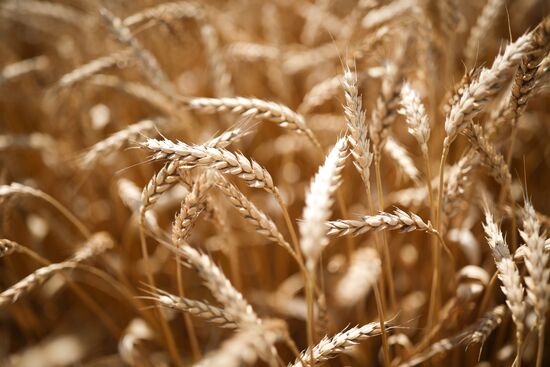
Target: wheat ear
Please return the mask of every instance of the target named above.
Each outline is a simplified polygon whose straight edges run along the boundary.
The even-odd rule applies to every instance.
[[[35,71],[39,71],[44,70],[49,66],[49,62],[47,56],[39,56],[13,63],[6,66],[0,71],[0,85],[1,85],[10,80],[22,75]]]
[[[346,119],[348,128],[350,133],[348,139],[351,149],[354,165],[359,173],[368,192],[370,192],[370,167],[372,163],[373,157],[370,151],[370,143],[368,137],[368,130],[365,121],[366,116],[362,108],[362,96],[359,95],[358,86],[357,74],[348,67],[346,67],[342,81],[345,98],[344,112]]]
[[[80,163],[82,167],[90,167],[93,163],[101,158],[121,149],[145,135],[152,133],[156,131],[157,126],[161,125],[167,121],[165,120],[155,120],[147,119],[128,126],[105,139],[100,141],[92,146],[80,159]]]
[[[259,209],[239,190],[232,184],[224,178],[220,178],[217,182],[218,187],[243,217],[246,221],[250,222],[257,232],[284,248],[294,257],[296,258],[297,255],[290,245],[284,238],[273,221],[263,212]]]
[[[522,284],[519,271],[511,255],[507,244],[498,225],[494,220],[493,216],[489,209],[485,207],[485,222],[483,226],[488,244],[491,249],[497,268],[499,274],[498,276],[503,285],[501,288],[507,299],[506,303],[511,312],[513,320],[516,326],[518,362],[520,360],[522,340],[524,333],[524,320],[526,313],[526,309],[524,301],[524,288]]]
[[[254,365],[258,358],[268,362],[273,366],[274,344],[279,341],[286,339],[287,331],[286,324],[281,320],[264,320],[261,325],[250,325],[240,330],[232,337],[226,341],[217,349],[211,352],[193,366],[198,367],[215,367],[219,366],[236,367]]]
[[[374,248],[364,247],[357,250],[352,257],[349,267],[345,274],[340,280],[336,288],[336,299],[339,305],[348,307],[354,305],[366,296],[369,292],[376,284],[381,272],[381,261],[377,251]]]
[[[168,96],[173,96],[177,94],[176,90],[160,66],[156,58],[147,50],[140,43],[132,34],[129,28],[125,26],[121,19],[117,17],[108,10],[103,8],[99,11],[108,24],[110,29],[117,38],[120,43],[132,49],[134,55],[138,61],[145,76],[151,83]]]
[[[65,88],[74,86],[81,81],[110,68],[116,67],[130,62],[132,53],[131,49],[125,49],[105,56],[94,59],[63,75],[56,84],[57,87]]]
[[[226,112],[226,111],[238,114],[242,116],[249,116],[259,119],[263,119],[277,123],[280,126],[306,135],[314,145],[315,147],[320,148],[320,144],[312,131],[306,124],[303,116],[295,112],[286,106],[277,103],[255,98],[233,97],[235,98],[193,98],[182,102],[191,109],[206,113]]]
[[[479,51],[485,49],[485,45],[484,41],[489,38],[488,34],[503,9],[505,4],[505,0],[488,0],[476,21],[476,23],[472,28],[466,44],[464,53],[467,65],[472,65],[478,55]]]
[[[341,183],[341,173],[344,166],[347,155],[347,139],[344,137],[339,140],[328,155],[324,163],[319,169],[312,181],[306,194],[305,204],[302,221],[299,226],[301,238],[300,245],[303,253],[306,259],[306,264],[310,270],[313,269],[324,247],[328,244],[327,229],[323,223],[329,219],[331,212],[331,207],[334,200],[333,195]]]
[[[185,1],[172,2],[162,3],[142,10],[125,18],[122,23],[126,27],[136,27],[153,20],[167,22],[176,19],[191,18],[199,21],[203,19],[204,15],[204,11],[198,4]]]
[[[244,298],[242,294],[236,290],[220,268],[216,266],[210,257],[191,247],[181,242],[168,247],[174,252],[183,259],[185,263],[198,273],[203,280],[207,288],[211,291],[213,295],[224,307],[225,312],[235,319],[238,325],[258,324],[260,320],[252,308]],[[175,234],[176,238],[180,236]]]
[[[172,231],[173,237],[172,239],[173,243],[183,243],[187,238],[196,221],[204,209],[205,205],[206,195],[215,182],[215,176],[213,176],[211,172],[207,171],[200,175],[194,183],[191,190],[181,203],[181,208],[175,218]]]
[[[222,328],[234,329],[238,327],[235,319],[223,309],[212,305],[205,301],[200,301],[194,300],[184,297],[177,296],[159,289],[154,289],[149,292],[150,296],[146,296],[141,298],[152,300],[164,307],[184,312],[214,324]]]
[[[69,259],[63,262],[51,264],[38,269],[1,293],[0,294],[0,307],[16,302],[18,299],[49,279],[52,275],[58,272],[78,267],[80,263],[100,254],[113,246],[112,239],[105,233],[101,232],[90,237],[89,241]]]
[[[148,139],[141,146],[153,152],[153,159],[165,159],[176,160],[180,166],[190,168],[196,166],[205,166],[219,171],[223,173],[234,175],[244,180],[248,186],[256,188],[262,188],[269,192],[277,192],[269,172],[255,161],[247,158],[243,155],[239,153],[233,153],[221,148],[217,148],[201,145],[188,145],[182,142],[176,143],[166,139],[162,140]]]
[[[301,354],[301,359],[306,361],[308,356],[312,356],[313,366],[333,358],[365,340],[381,334],[381,330],[379,322],[374,322],[358,327],[353,327],[347,330],[344,330],[329,338],[325,336],[318,344],[313,347],[308,349]],[[306,367],[301,360],[296,360],[290,367]]]
[[[525,208],[523,222],[523,230],[519,232],[527,247],[524,259],[528,274],[525,278],[525,282],[527,287],[527,300],[532,306],[537,317],[536,326],[538,330],[539,343],[538,347],[536,367],[542,366],[542,359],[544,348],[544,333],[545,329],[546,315],[550,298],[550,269],[548,265],[548,260],[550,256],[545,250],[545,235],[541,233],[541,225],[536,215],[536,213],[530,201],[526,199],[524,204]]]
[[[360,220],[339,220],[327,222],[327,226],[329,230],[328,235],[343,236],[348,234],[359,235],[370,231],[387,230],[399,230],[403,232],[407,232],[416,230],[425,231],[432,233],[437,233],[430,221],[425,222],[421,217],[413,213],[408,213],[400,209],[397,209],[392,213],[381,212],[375,215],[362,217]]]

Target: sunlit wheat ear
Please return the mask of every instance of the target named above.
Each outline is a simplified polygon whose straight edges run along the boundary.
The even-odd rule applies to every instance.
[[[353,256],[345,274],[339,282],[336,288],[336,301],[342,306],[347,307],[352,306],[365,297],[366,297],[371,289],[377,282],[381,272],[381,261],[377,251],[372,248],[364,247],[356,251]]]
[[[85,261],[104,252],[113,246],[113,241],[104,231],[93,235],[71,258],[63,262],[56,263],[40,268],[35,271],[7,289],[0,293],[0,307],[16,302],[20,298],[42,284],[53,275],[62,271],[77,268],[81,262]]]
[[[545,323],[550,295],[550,287],[549,283],[550,277],[550,270],[548,266],[548,260],[550,256],[545,250],[545,244],[546,236],[541,231],[541,225],[537,217],[534,209],[530,201],[525,199],[525,208],[523,222],[523,230],[519,232],[526,245],[525,264],[528,274],[525,278],[525,282],[527,286],[527,299],[534,309],[537,319],[537,323],[539,327]]]
[[[134,55],[138,61],[144,74],[154,86],[155,86],[164,93],[168,95],[174,96],[176,93],[174,86],[169,80],[160,66],[156,58],[147,50],[140,43],[132,34],[129,28],[123,24],[122,20],[105,8],[101,8],[100,12],[108,24],[110,29],[117,38],[119,42],[132,49]]]
[[[181,203],[181,207],[174,220],[172,232],[172,240],[175,245],[178,246],[184,245],[187,238],[196,221],[204,209],[205,205],[206,195],[218,179],[211,172],[207,171],[200,175],[194,183],[191,190]]]
[[[142,195],[142,210],[144,214],[149,207],[155,203],[163,193],[167,191],[174,186],[177,182],[184,184],[188,190],[191,190],[191,183],[187,176],[180,168],[180,163],[176,160],[170,160],[154,175],[144,187]],[[232,130],[226,131],[206,142],[205,145],[209,147],[220,148],[226,147],[246,134],[246,132],[242,127],[238,127]]]
[[[214,93],[216,97],[230,97],[234,95],[234,91],[231,84],[231,75],[229,72],[225,63],[224,56],[220,47],[218,34],[214,27],[210,24],[203,20],[203,21],[200,27],[200,34],[208,56],[207,57],[210,69],[212,83],[214,87]]]
[[[341,173],[344,166],[347,155],[347,139],[344,137],[337,142],[328,155],[324,163],[319,169],[312,181],[306,194],[305,205],[303,213],[302,220],[299,224],[299,228],[301,237],[300,243],[301,249],[305,257],[307,266],[311,269],[313,269],[324,248],[328,243],[327,234],[328,230],[324,223],[328,220],[331,214],[331,208],[334,201],[333,195],[341,183]]]
[[[325,222],[329,231],[328,235],[341,236],[349,234],[354,235],[359,235],[370,231],[389,230],[397,230],[407,232],[416,230],[436,233],[430,221],[425,221],[420,217],[413,213],[407,213],[400,209],[396,209],[393,213],[389,213],[381,212],[375,215],[365,216],[358,220],[340,220]]]
[[[362,19],[361,24],[363,28],[367,29],[371,29],[379,26],[392,20],[401,18],[407,12],[411,10],[413,6],[413,2],[406,0],[398,0],[386,5],[380,7],[374,10],[372,10]]]
[[[80,82],[94,75],[98,74],[111,68],[120,67],[131,63],[132,49],[123,49],[125,50],[118,51],[108,55],[97,58],[90,61],[63,75],[56,84],[57,87],[62,88],[68,88],[76,85]]]
[[[537,93],[537,84],[541,81],[544,74],[544,60],[549,59],[548,52],[550,48],[550,17],[546,21],[541,23],[535,30],[533,51],[525,55],[515,75],[508,98],[505,98],[491,116],[489,123],[488,132],[492,135],[508,123],[513,127],[517,126],[518,119],[525,109],[531,97]]]
[[[405,83],[401,92],[401,109],[398,111],[406,117],[409,133],[415,137],[423,152],[427,152],[428,148],[428,142],[430,135],[430,122],[424,106],[417,92],[407,83]]]
[[[220,268],[214,264],[210,257],[187,245],[180,245],[177,247],[170,247],[170,249],[180,256],[189,267],[196,271],[203,281],[206,287],[211,291],[213,296],[224,306],[224,310],[232,317],[236,320],[238,325],[258,324],[260,322],[259,318],[240,292],[236,290]]]
[[[259,359],[270,363],[270,365],[277,365],[273,359],[273,346],[276,342],[284,340],[287,334],[286,324],[281,320],[264,320],[263,324],[250,325],[240,330],[225,342],[217,349],[211,352],[207,355],[194,366],[199,367],[212,367],[221,366],[236,367],[253,365]]]
[[[451,337],[443,339],[433,344],[424,351],[403,363],[399,364],[399,367],[411,367],[416,366],[428,360],[436,355],[464,345],[468,346],[473,343],[478,343],[482,345],[495,328],[499,326],[502,320],[505,315],[506,309],[504,305],[500,305],[489,311],[481,318],[476,322],[461,332]]]
[[[465,60],[466,65],[472,65],[479,54],[483,54],[483,52],[486,40],[491,39],[488,35],[493,28],[495,22],[501,13],[504,12],[505,4],[505,0],[489,0],[485,5],[470,32],[464,51]]]
[[[177,117],[181,114],[181,107],[169,97],[155,89],[145,84],[137,82],[127,81],[113,75],[96,74],[88,78],[87,83],[95,86],[112,88],[122,92],[159,110],[168,116]]]
[[[84,29],[88,29],[95,20],[91,17],[74,7],[65,5],[60,3],[56,3],[47,1],[37,1],[31,0],[23,2],[15,0],[8,0],[0,4],[0,10],[2,13],[6,12],[6,15],[17,16],[23,16],[23,22],[30,22],[37,17],[45,17],[60,21],[62,23],[66,23]]]
[[[348,138],[355,167],[359,173],[369,193],[370,189],[370,168],[373,157],[370,151],[370,143],[368,137],[368,129],[365,121],[366,117],[365,112],[362,108],[362,97],[359,93],[357,75],[354,71],[346,67],[342,81],[345,97],[344,113],[346,118],[347,124],[350,134]]]
[[[199,21],[203,19],[204,15],[204,12],[200,5],[192,2],[182,1],[178,1],[174,2],[163,3],[146,8],[123,19],[123,25],[127,27],[137,27],[151,21],[160,23],[187,18],[195,19]]]
[[[199,318],[222,328],[228,328],[233,329],[238,327],[235,319],[221,308],[212,305],[205,301],[194,300],[174,295],[159,289],[154,289],[148,293],[151,295],[142,298],[146,299],[150,299],[164,307],[188,313],[195,317]]]
[[[226,174],[234,175],[244,180],[248,186],[256,188],[262,188],[269,192],[276,192],[277,190],[274,185],[271,176],[267,170],[261,166],[255,161],[250,159],[239,153],[233,153],[224,149],[205,146],[203,145],[188,145],[182,142],[176,143],[166,139],[162,140],[148,139],[141,146],[153,152],[153,159],[168,159],[172,161],[176,161],[181,167],[191,168],[197,166],[205,166],[219,171]]]
[[[344,330],[329,338],[326,335],[317,345],[302,352],[301,357],[303,361],[309,362],[310,356],[315,365],[316,365],[328,360],[334,358],[352,348],[356,345],[370,338],[381,334],[380,323],[374,322],[358,327],[353,327],[347,330]],[[305,367],[301,360],[297,360],[290,366],[295,367]]]
[[[379,155],[384,145],[389,134],[389,129],[395,117],[397,111],[399,100],[399,95],[401,88],[401,71],[396,63],[389,63],[386,67],[386,71],[382,83],[380,95],[377,99],[376,104],[373,110],[371,118],[372,120],[369,126],[369,135],[372,142],[375,155]],[[398,63],[404,52],[403,47],[401,47],[401,55],[397,55]]]
[[[193,98],[181,101],[183,104],[196,111],[205,113],[230,112],[241,115],[246,117],[250,116],[260,120],[262,119],[276,123],[280,126],[306,135],[316,147],[319,147],[319,143],[313,132],[306,124],[303,116],[295,112],[286,106],[274,102],[253,98],[236,97],[234,98]]]
[[[418,182],[420,177],[420,173],[413,160],[405,148],[396,141],[393,137],[390,136],[386,138],[385,143],[383,147],[384,152],[390,157],[392,158],[396,165],[399,172],[402,172],[406,177],[414,182]]]
[[[297,256],[290,245],[285,239],[278,229],[275,223],[263,212],[254,205],[244,194],[228,181],[222,177],[217,182],[217,187],[222,191],[225,196],[238,211],[244,219],[250,223],[256,230],[260,234],[284,248],[292,255]]]
[[[159,119],[155,120],[147,119],[131,125],[119,131],[105,139],[100,141],[92,146],[80,159],[80,163],[83,168],[88,168],[96,161],[114,152],[122,149],[126,146],[138,140],[142,137],[156,132],[156,128],[166,124],[168,120]]]
[[[526,54],[532,51],[533,47],[533,32],[528,32],[520,37],[514,42],[509,44],[502,53],[497,56],[490,68],[483,68],[479,73],[478,77],[471,81],[463,90],[462,95],[451,107],[445,121],[445,130],[446,132],[445,145],[449,146],[456,137],[466,126],[502,88],[506,79]]]
[[[518,344],[523,336],[524,328],[524,320],[526,313],[526,309],[524,301],[524,288],[522,284],[519,271],[511,255],[507,244],[500,229],[488,208],[485,208],[485,222],[483,225],[487,241],[493,255],[500,279],[503,285],[501,288],[507,299],[506,303],[512,314],[512,317],[516,326],[517,332]]]

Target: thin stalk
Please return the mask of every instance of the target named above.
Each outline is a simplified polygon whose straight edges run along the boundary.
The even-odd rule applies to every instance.
[[[385,306],[382,299],[381,294],[379,287],[379,283],[374,285],[375,300],[378,313],[381,330],[382,344],[383,346],[384,364],[387,367],[391,367],[391,360],[389,350],[389,346],[387,338],[387,334],[385,326],[385,315],[384,310]]]
[[[383,253],[385,272],[388,283],[389,292],[390,298],[390,308],[395,311],[396,308],[396,300],[395,289],[393,281],[392,269],[389,250],[387,239],[385,232],[382,232],[383,244]],[[379,201],[379,208],[382,212],[384,209],[384,204],[382,190],[382,184],[380,168],[380,152],[375,150],[374,160]]]
[[[81,287],[71,281],[67,275],[63,272],[59,273],[67,283],[67,285],[81,300],[92,312],[96,314],[98,318],[102,321],[105,326],[111,333],[116,340],[120,334],[121,330],[118,326],[108,314],[104,312],[102,308],[87,294],[83,291]],[[26,247],[22,246],[19,248],[21,252],[30,257],[43,266],[47,266],[52,264],[49,260],[43,257],[34,251]]]
[[[440,260],[441,254],[440,245],[436,239],[432,239],[432,254],[433,264],[432,283],[429,309],[433,310],[437,309],[440,302],[439,280],[440,278]],[[427,146],[422,151],[423,158],[425,166],[425,173],[429,199],[430,209],[430,218],[433,222],[435,220],[434,215],[435,209],[433,193],[433,189],[431,181],[431,171],[429,161],[429,152]],[[430,328],[434,320],[428,320],[428,328]],[[438,313],[434,313],[436,318],[435,322],[437,322],[437,317]]]
[[[537,352],[536,367],[542,367],[544,349],[545,329],[545,322],[542,322],[538,327],[538,345]]]
[[[157,305],[154,309],[159,317],[160,321],[160,325],[166,342],[168,350],[173,360],[177,366],[183,366],[182,361],[177,350],[176,343],[162,309]],[[140,212],[139,227],[141,247],[147,281],[149,286],[156,288],[156,283],[154,279],[150,265],[150,260],[148,252],[144,229],[145,216],[145,212]]]
[[[40,197],[54,207],[74,225],[82,235],[85,238],[89,238],[91,235],[91,233],[82,221],[81,221],[75,216],[63,205],[53,197],[45,193],[41,193]]]
[[[444,169],[449,150],[450,143],[445,138],[439,168],[439,180],[438,195],[435,216],[435,227],[438,232],[441,226],[441,210],[444,187]],[[438,278],[439,254],[434,257],[434,278],[432,284],[431,298],[428,313],[428,329],[432,325],[434,318],[434,314],[436,311],[437,302],[436,301],[438,289]]]
[[[513,363],[513,366],[516,367],[521,367],[522,363],[523,353],[522,343],[523,343],[522,339],[522,335],[517,335],[517,352],[516,357]]]
[[[201,359],[202,355],[197,337],[195,331],[192,319],[190,314],[182,311],[182,315],[187,333],[189,335],[189,339],[193,358],[195,362]],[[181,298],[185,298],[185,292],[183,282],[182,266],[180,258],[176,256],[176,272],[178,293]]]
[[[283,215],[285,221],[292,240],[292,244],[297,255],[303,266],[304,262],[303,257],[300,250],[298,237],[291,219],[287,208],[285,203],[277,189],[274,193],[275,198],[277,201],[282,211]]]
[[[306,286],[307,312],[307,319],[306,323],[307,333],[307,338],[308,346],[311,346],[310,353],[310,358],[311,366],[314,366],[313,352],[314,338],[314,298],[315,276],[315,264],[311,270],[310,268],[309,276],[307,280]]]

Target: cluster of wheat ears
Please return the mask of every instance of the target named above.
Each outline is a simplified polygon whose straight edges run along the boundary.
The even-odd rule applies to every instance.
[[[546,0],[222,0],[165,2],[152,0],[5,0],[0,2],[0,366],[27,366],[329,366],[550,366],[546,317],[550,300],[550,242],[545,233],[550,224],[550,169],[550,97],[545,85],[550,82],[550,3]]]

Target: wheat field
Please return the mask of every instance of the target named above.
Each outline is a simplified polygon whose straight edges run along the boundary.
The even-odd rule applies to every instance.
[[[546,321],[550,299],[550,190],[550,3],[546,0],[216,0],[163,2],[155,0],[1,0],[0,5],[0,366],[160,367],[165,366],[480,366],[550,366],[550,338]]]

